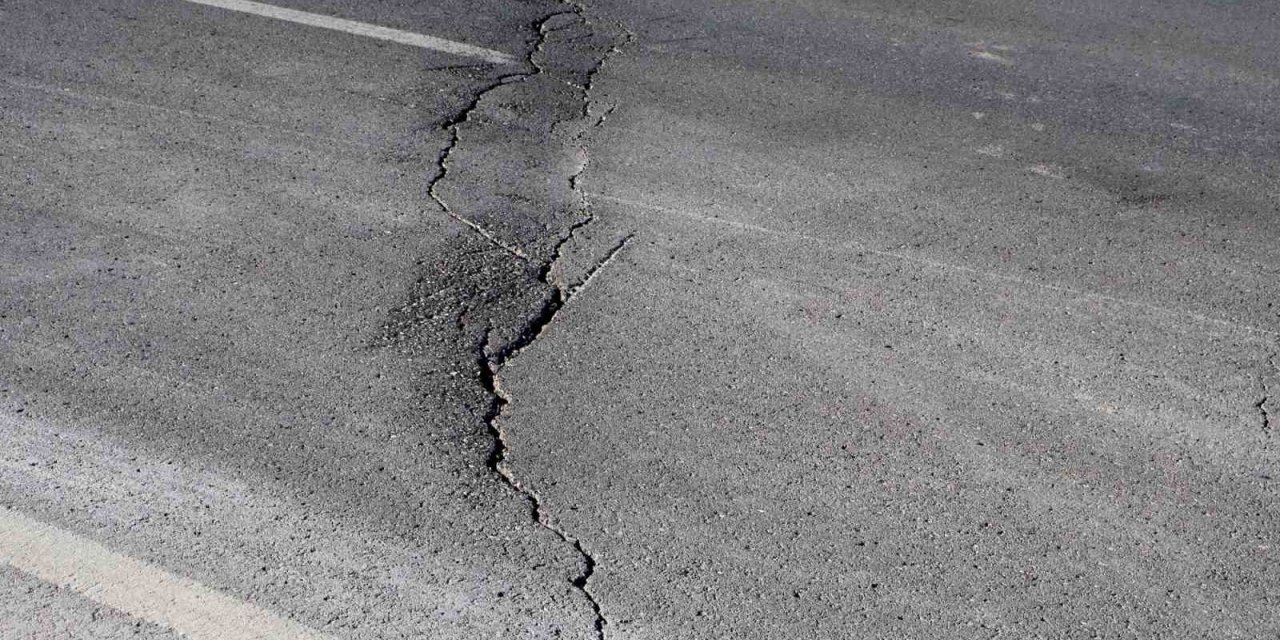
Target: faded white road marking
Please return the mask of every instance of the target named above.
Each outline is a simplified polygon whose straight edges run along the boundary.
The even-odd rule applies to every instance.
[[[91,540],[30,518],[11,509],[0,507],[0,562],[55,585],[77,592],[93,601],[138,618],[161,625],[194,640],[332,640],[328,636],[145,562],[116,553]]]
[[[832,247],[851,248],[864,253],[915,264],[943,271],[954,271],[1060,293],[1081,298],[1104,301],[1167,316],[1192,318],[1200,322],[1260,335],[1280,337],[1280,331],[1262,328],[1229,320],[1207,316],[1188,310],[1168,307],[1106,295],[1092,291],[1037,281],[963,265],[934,260],[919,256],[873,248],[869,243],[859,240],[833,241],[829,238],[769,228],[763,226],[700,214],[694,211],[664,206],[606,194],[588,192],[588,198],[621,204],[657,213],[675,215],[707,224],[732,227],[746,232]]]
[[[281,123],[273,126],[251,122],[247,120],[223,117],[204,112],[170,107],[99,94],[77,91],[67,88],[37,83],[11,77],[0,77],[0,83],[16,88],[40,92],[51,95],[66,97],[85,102],[103,102],[121,106],[150,110],[195,119],[222,123],[260,130],[272,134],[292,136],[322,141],[339,145],[372,150],[376,149],[375,145],[348,139],[338,138],[297,130]]]
[[[185,0],[190,2],[312,26],[345,32],[458,55],[476,58],[495,64],[512,64],[516,58],[504,53],[450,40],[319,14],[311,13],[245,0]]]

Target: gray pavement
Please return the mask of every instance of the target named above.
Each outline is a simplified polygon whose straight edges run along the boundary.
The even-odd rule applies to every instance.
[[[795,2],[363,3],[293,0],[279,5],[507,52],[518,61],[504,65],[182,1],[0,4],[0,467],[0,637],[564,638],[1280,638],[1280,489],[1280,121],[1280,14],[1265,2]]]

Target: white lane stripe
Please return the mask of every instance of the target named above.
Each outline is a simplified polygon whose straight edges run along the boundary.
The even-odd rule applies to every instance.
[[[327,636],[248,603],[233,598],[186,578],[168,572],[154,565],[116,553],[97,543],[70,532],[37,521],[8,508],[0,507],[0,562],[55,585],[72,590],[98,603],[168,628],[193,640],[333,640]]]
[[[305,12],[246,0],[185,0],[193,3],[215,7],[360,35],[462,56],[477,58],[495,64],[512,64],[516,58],[504,53],[446,39],[318,14]]]

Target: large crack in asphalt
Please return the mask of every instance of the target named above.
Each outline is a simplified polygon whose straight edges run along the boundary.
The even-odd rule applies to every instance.
[[[460,142],[460,127],[470,119],[484,98],[491,92],[510,82],[524,80],[543,71],[534,59],[544,46],[547,34],[546,27],[547,22],[561,13],[552,13],[542,18],[532,27],[539,37],[527,56],[525,64],[533,71],[503,74],[474,93],[471,100],[459,110],[455,116],[441,123],[441,128],[448,133],[449,138],[445,146],[439,153],[436,160],[437,170],[427,184],[426,191],[428,195],[441,211],[456,221],[465,225],[489,242],[515,257],[526,261],[530,258],[517,246],[502,240],[479,224],[455,212],[439,194],[438,187],[449,175],[450,167],[449,160]]]
[[[464,249],[438,264],[435,274],[420,278],[414,302],[395,312],[384,330],[387,340],[399,340],[416,325],[425,325],[449,316],[459,340],[468,343],[477,381],[489,398],[481,413],[491,443],[485,465],[506,485],[528,503],[531,520],[574,550],[580,570],[569,581],[591,607],[596,640],[604,640],[609,622],[590,585],[598,562],[582,541],[555,521],[538,492],[516,474],[508,460],[512,450],[502,421],[514,399],[503,387],[501,373],[505,365],[534,343],[551,327],[558,315],[603,269],[614,261],[635,235],[630,233],[617,240],[575,279],[562,277],[560,265],[580,231],[597,221],[580,184],[589,163],[585,136],[603,123],[614,107],[593,116],[592,87],[596,75],[632,36],[619,25],[606,44],[592,49],[589,43],[600,38],[580,5],[547,14],[531,26],[535,36],[521,72],[500,75],[476,91],[454,117],[440,124],[449,137],[437,157],[437,172],[427,185],[426,192],[443,213],[461,224],[490,247],[487,251]],[[572,145],[583,161],[564,177],[563,187],[572,197],[565,210],[549,212],[541,224],[549,232],[537,238],[522,236],[518,228],[505,226],[506,218],[479,209],[469,212],[466,202],[451,204],[446,188],[452,181],[465,183],[471,178],[455,165],[465,143],[464,129],[479,131],[490,123],[482,122],[481,112],[519,111],[500,103],[512,92],[543,80],[550,80],[563,89],[530,88],[536,95],[524,104],[537,105],[540,91],[553,95],[548,111],[564,110],[563,117],[547,117],[543,133],[548,143]],[[569,112],[555,94],[568,88],[580,102]],[[556,202],[554,194],[518,193],[522,202]],[[549,51],[556,38],[580,48],[575,51]],[[580,128],[565,140],[555,141],[557,133],[564,126]],[[459,274],[472,274],[470,281],[458,280]],[[548,67],[568,64],[567,72]],[[585,56],[589,64],[575,68]]]
[[[571,584],[583,594],[590,604],[595,617],[594,628],[598,640],[604,640],[607,621],[600,603],[590,588],[590,581],[596,570],[597,562],[593,554],[587,550],[582,541],[554,522],[544,505],[542,498],[534,489],[522,482],[506,462],[511,449],[501,421],[513,399],[502,387],[500,373],[504,365],[537,340],[554,321],[557,315],[595,274],[609,264],[633,236],[627,235],[588,271],[581,284],[572,289],[555,288],[540,310],[515,339],[495,348],[490,341],[491,332],[486,331],[476,350],[481,384],[492,396],[491,407],[484,418],[494,442],[486,464],[510,487],[529,502],[531,516],[539,525],[555,534],[558,538],[573,548],[581,560],[582,571],[571,580]],[[552,263],[548,264],[542,275],[545,283]]]

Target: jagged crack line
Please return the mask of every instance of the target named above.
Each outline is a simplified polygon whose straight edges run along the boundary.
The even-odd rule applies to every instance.
[[[527,261],[529,257],[517,247],[503,241],[477,223],[455,213],[439,195],[438,186],[449,175],[449,159],[460,141],[459,127],[470,119],[471,115],[478,107],[485,95],[506,84],[508,80],[525,78],[532,74],[505,74],[476,93],[471,101],[452,118],[443,123],[442,128],[449,132],[449,142],[437,157],[437,171],[427,184],[427,192],[439,209],[451,218],[469,227],[494,245],[519,259]]]
[[[605,640],[608,621],[589,585],[597,566],[595,558],[578,539],[556,524],[544,507],[541,497],[517,477],[508,462],[510,447],[502,419],[513,399],[502,386],[500,373],[504,365],[541,337],[572,297],[614,259],[634,234],[625,237],[588,271],[582,282],[572,288],[553,282],[552,272],[562,256],[563,249],[580,229],[592,223],[595,219],[577,182],[587,166],[585,161],[583,167],[569,177],[569,185],[581,198],[584,217],[569,227],[556,244],[551,258],[542,264],[537,278],[551,288],[540,309],[528,319],[514,338],[501,345],[491,344],[491,328],[486,330],[477,346],[476,360],[481,384],[492,399],[483,417],[492,441],[492,447],[487,458],[487,466],[510,488],[528,502],[532,519],[572,548],[578,554],[582,569],[570,582],[592,607],[596,640]],[[548,14],[537,23],[538,40],[526,59],[532,72],[505,76],[493,85],[478,93],[473,103],[447,125],[452,140],[439,160],[440,172],[427,190],[446,213],[475,230],[495,245],[524,260],[530,260],[518,247],[509,246],[479,226],[453,213],[437,195],[435,188],[448,172],[448,158],[459,140],[458,127],[467,121],[485,94],[512,79],[522,81],[546,71],[538,60],[550,33],[561,28],[548,28],[548,22],[557,16],[574,15],[585,23],[582,6],[574,5],[572,10]],[[590,118],[590,90],[594,77],[609,56],[621,51],[614,45],[589,72],[586,84],[578,88],[582,93],[582,118]],[[599,126],[616,105],[606,111],[593,126]],[[626,30],[628,43],[632,34]],[[582,152],[589,162],[584,146]]]
[[[583,156],[583,163],[574,173],[569,176],[569,183],[572,191],[579,194],[580,205],[585,209],[589,208],[587,198],[580,185],[581,179],[590,166],[590,156],[583,140],[589,132],[603,125],[609,115],[615,111],[618,105],[616,103],[611,105],[590,125],[582,130],[575,136],[575,140],[579,145],[579,149]],[[588,105],[583,111],[583,118],[589,117],[589,101],[583,103]]]
[[[524,498],[529,505],[531,518],[539,525],[573,548],[579,557],[582,568],[581,572],[571,580],[571,584],[581,592],[591,607],[594,617],[594,628],[598,640],[604,640],[607,621],[599,602],[589,588],[589,581],[594,574],[597,563],[593,555],[587,551],[580,541],[554,522],[544,508],[541,497],[533,490],[520,481],[507,462],[510,445],[501,420],[512,400],[501,384],[500,372],[505,363],[518,355],[526,347],[533,343],[553,321],[567,300],[557,287],[548,298],[540,311],[511,342],[495,350],[490,347],[490,330],[486,331],[477,351],[477,362],[479,366],[481,383],[492,399],[484,419],[493,443],[486,465],[513,490]]]
[[[584,160],[582,164],[569,178],[570,190],[578,194],[580,207],[583,213],[583,217],[569,227],[567,231],[554,246],[551,260],[544,266],[542,277],[545,282],[563,256],[563,248],[571,243],[578,231],[594,222],[595,217],[586,194],[580,184],[581,178],[590,166],[590,157],[584,145],[580,147]],[[591,125],[591,129],[601,126],[609,115],[618,107],[615,103],[603,112],[596,121]],[[575,137],[580,142],[589,129],[585,129]],[[588,104],[584,109],[584,113],[589,113],[589,101],[584,100],[584,104]]]
[[[571,582],[583,595],[593,610],[597,640],[604,640],[607,621],[599,602],[589,588],[589,583],[596,570],[596,560],[577,538],[555,523],[544,508],[541,497],[533,490],[520,481],[507,463],[510,446],[501,420],[512,401],[511,397],[502,386],[500,373],[505,364],[516,357],[527,347],[537,341],[555,320],[558,314],[584,286],[617,257],[634,235],[630,234],[622,239],[604,258],[591,268],[581,284],[570,291],[554,286],[540,309],[511,341],[495,348],[490,341],[490,329],[486,331],[477,349],[476,357],[482,385],[493,399],[484,418],[493,443],[486,465],[513,490],[525,498],[529,504],[532,519],[572,547],[579,556],[583,569]]]
[[[550,280],[553,275],[553,271],[561,259],[564,247],[570,243],[580,229],[589,225],[594,222],[594,215],[588,210],[584,216],[569,227],[567,231],[554,246],[551,259],[544,265],[540,275],[541,280],[550,284]],[[564,290],[564,284],[555,284],[557,288]]]
[[[581,118],[585,120],[591,117],[590,109],[592,102],[590,98],[594,88],[595,79],[612,57],[623,52],[621,48],[634,41],[634,34],[620,23],[616,23],[618,27],[624,34],[622,42],[614,44],[609,50],[604,53],[593,67],[586,75],[586,80],[580,88],[583,96],[581,112]],[[589,131],[602,125],[606,119],[617,107],[616,102],[599,116],[596,122],[579,132],[575,138],[579,145],[585,159],[583,165],[570,178],[570,184],[572,189],[581,193],[578,182],[589,165],[590,159],[582,140]],[[575,5],[580,14],[582,10],[581,5]],[[582,197],[584,208],[586,205],[585,193]]]
[[[439,209],[451,218],[470,228],[495,246],[524,261],[528,261],[528,256],[520,248],[502,240],[482,226],[454,212],[440,196],[438,192],[438,186],[449,174],[449,159],[460,140],[458,127],[470,118],[470,114],[474,111],[485,94],[503,85],[503,82],[499,81],[477,93],[475,99],[461,112],[461,116],[450,121],[445,126],[450,133],[449,143],[437,158],[437,173],[428,183],[427,192]]]
[[[508,253],[524,261],[529,261],[528,255],[517,246],[502,240],[479,224],[454,212],[439,195],[438,186],[449,175],[449,160],[460,141],[460,126],[468,121],[487,94],[509,83],[522,81],[543,72],[535,57],[543,50],[548,34],[547,22],[557,16],[573,12],[557,12],[545,16],[533,25],[537,35],[535,44],[526,57],[526,64],[534,71],[507,74],[503,74],[474,94],[470,102],[461,109],[451,118],[442,123],[441,128],[449,133],[449,141],[437,157],[437,172],[427,183],[427,192],[442,212],[473,230],[490,242]]]
[[[582,165],[568,178],[570,190],[579,195],[579,204],[583,214],[582,218],[570,226],[554,247],[551,260],[542,269],[542,280],[547,281],[562,257],[564,247],[572,241],[579,230],[595,222],[595,217],[585,192],[581,187],[581,179],[590,166],[590,155],[583,140],[590,131],[603,125],[609,115],[619,106],[615,103],[609,106],[592,124],[578,132],[574,139],[583,157]],[[604,67],[609,58],[622,52],[621,47],[634,40],[634,34],[620,23],[616,24],[624,34],[623,42],[611,46],[609,50],[603,54],[587,75],[586,83],[579,87],[582,93],[581,118],[585,120],[591,117],[591,94],[596,76]],[[567,299],[573,293],[562,284],[558,286],[564,291]],[[584,10],[582,6],[574,4],[576,14],[581,16]],[[582,283],[572,289],[580,288]]]

